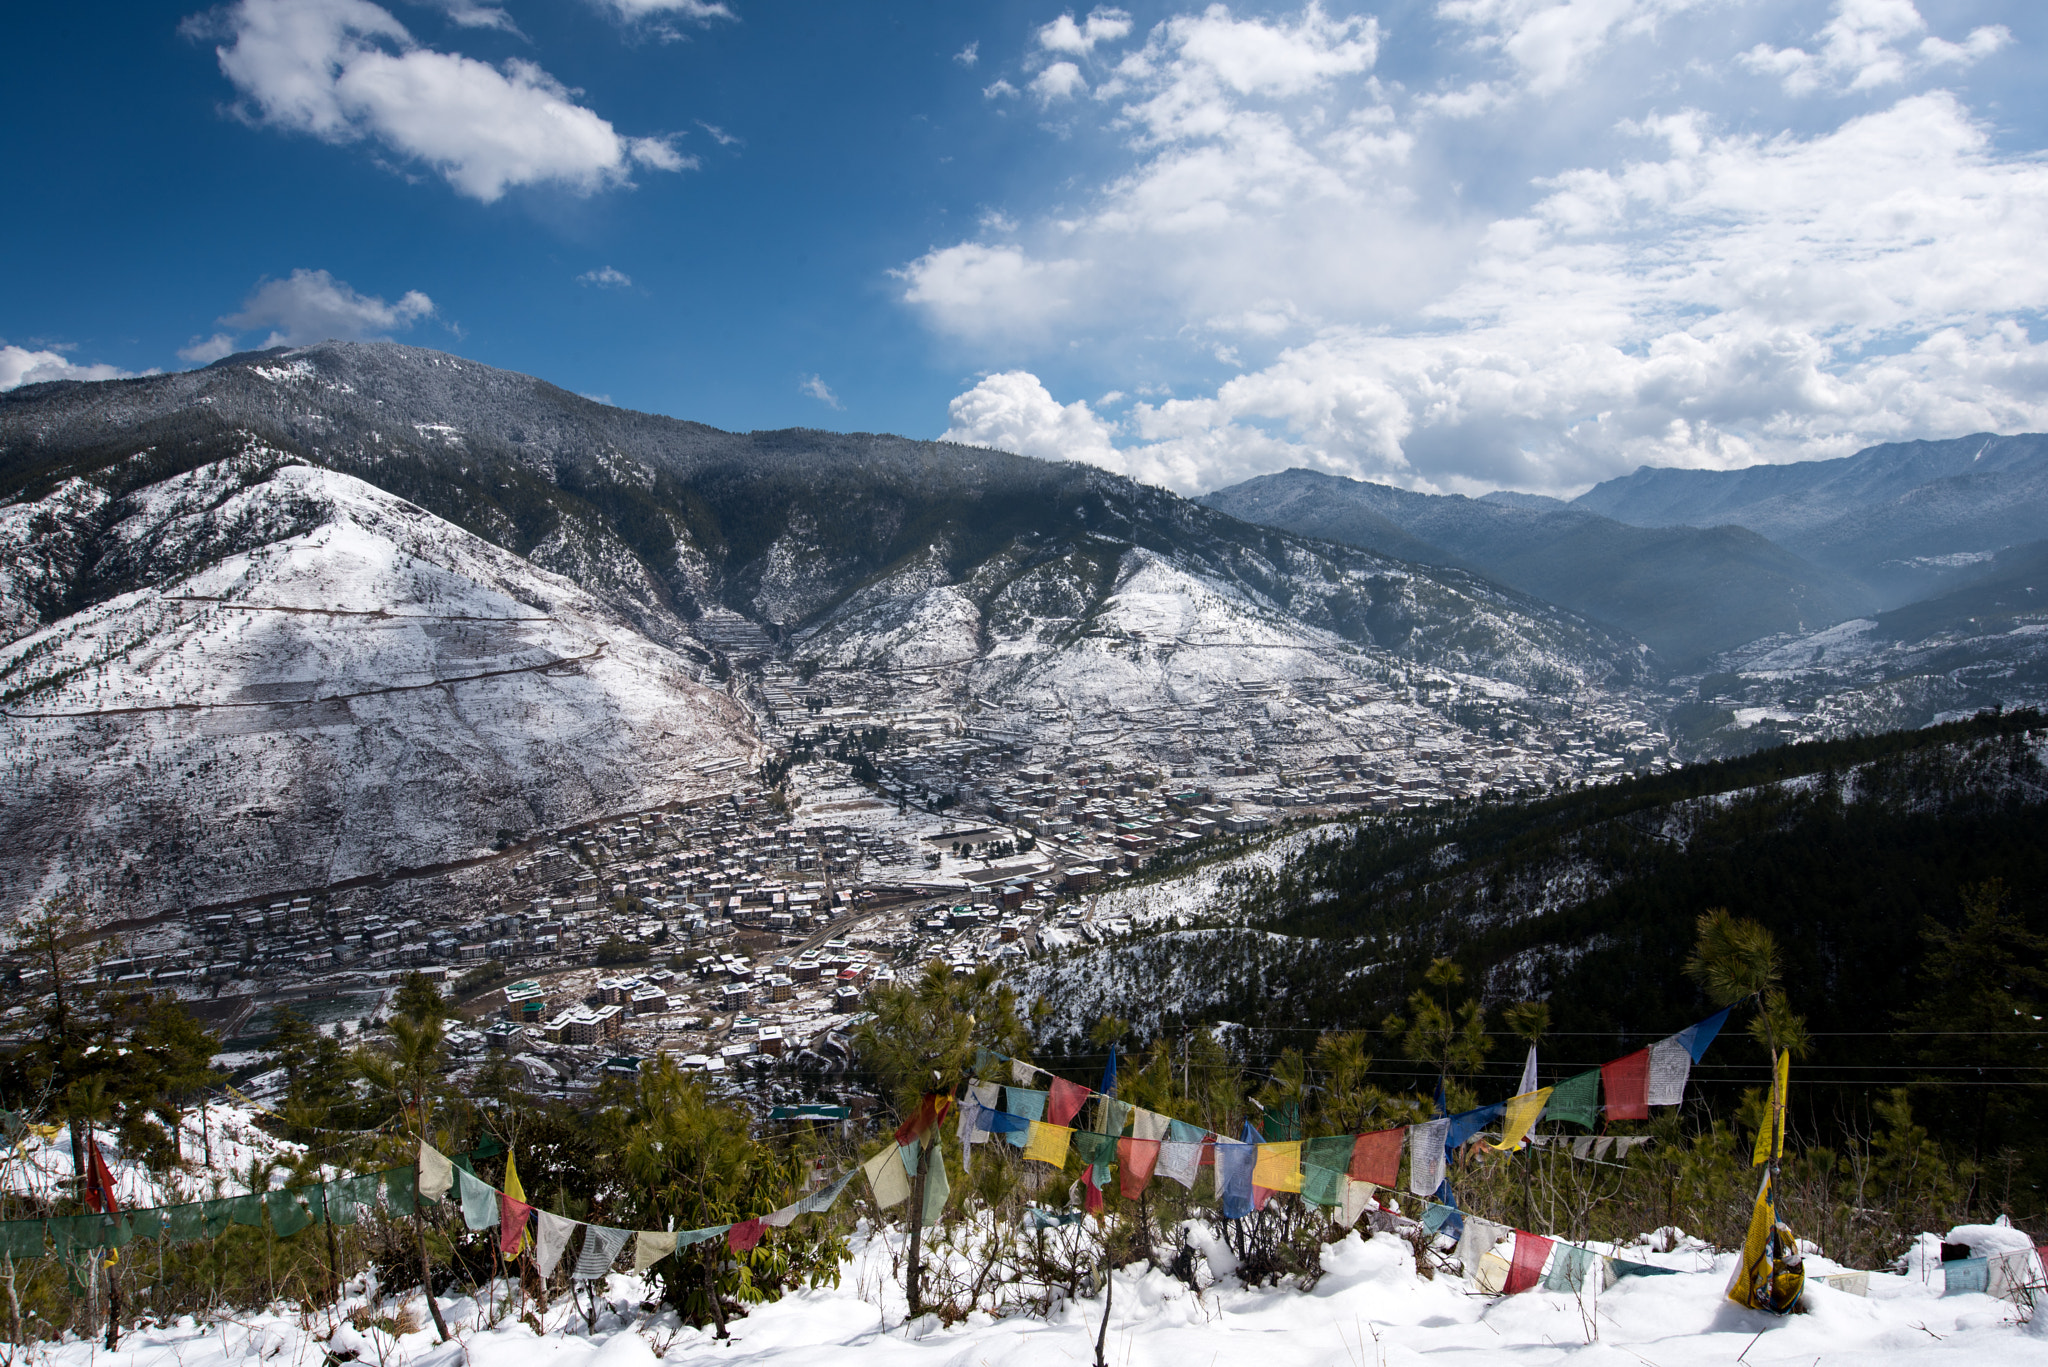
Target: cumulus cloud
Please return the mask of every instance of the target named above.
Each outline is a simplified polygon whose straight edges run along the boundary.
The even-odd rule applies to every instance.
[[[825,404],[835,410],[843,409],[844,405],[835,393],[819,375],[813,374],[804,378],[799,386],[800,392]]]
[[[1020,93],[1008,80],[1000,78],[984,88],[982,93],[986,99],[992,100],[1009,97],[1014,97]]]
[[[1082,459],[1191,492],[1290,464],[1458,493],[1509,487],[1568,493],[1641,464],[1724,467],[1848,452],[1878,440],[2048,426],[2048,341],[2035,340],[2048,302],[2048,164],[2026,150],[2006,151],[1954,93],[1926,88],[1796,133],[1751,134],[1683,105],[1623,121],[1608,149],[1561,156],[1535,178],[1495,188],[1495,208],[1473,213],[1453,191],[1441,141],[1471,127],[1425,97],[1400,97],[1371,80],[1378,31],[1310,7],[1293,16],[1243,20],[1218,7],[1164,22],[1101,83],[1118,103],[1104,130],[1124,149],[1117,168],[1090,186],[1059,183],[1056,211],[985,225],[978,239],[935,247],[901,269],[902,297],[934,331],[984,355],[995,372],[952,402],[949,437]],[[1091,383],[1178,380],[1177,397],[1146,391],[1113,421],[1058,389],[1086,354]],[[1915,10],[1893,10],[1888,49],[1909,55],[1908,84],[1931,72]],[[1625,58],[1587,39],[1565,65],[1529,62],[1525,77]],[[1611,5],[1600,43],[1673,8]],[[1828,79],[1845,87],[1882,55],[1870,45]],[[1471,118],[1518,118],[1527,89]],[[1485,11],[1502,25],[1546,10],[1500,4]],[[1840,6],[1863,24],[1880,10]]]
[[[195,337],[176,353],[179,358],[193,365],[204,366],[234,353],[237,348],[234,335],[224,332],[218,332],[206,337]]]
[[[241,0],[193,27],[230,39],[216,49],[221,69],[242,95],[239,113],[256,122],[336,142],[375,141],[398,155],[430,165],[459,192],[489,204],[517,186],[552,184],[583,194],[627,182],[634,167],[675,172],[696,164],[661,138],[624,136],[539,66],[516,58],[499,66],[419,46],[395,16],[368,0]]]
[[[92,381],[134,377],[136,373],[110,365],[96,363],[81,365],[73,362],[59,350],[44,348],[29,349],[16,345],[0,345],[0,393],[23,385],[62,380]]]
[[[1076,63],[1061,60],[1046,67],[1030,83],[1030,90],[1046,105],[1073,98],[1078,93],[1085,93],[1088,89],[1086,81]]]
[[[630,276],[607,265],[599,268],[584,272],[576,277],[577,284],[602,288],[628,288],[632,283]]]
[[[1844,92],[1873,90],[1901,83],[1925,68],[1966,66],[1994,53],[2011,40],[2010,31],[2000,24],[1975,28],[1959,43],[1928,35],[1911,48],[1901,46],[1926,29],[1925,21],[1911,0],[1837,0],[1831,21],[1818,32],[1815,48],[1775,48],[1761,43],[1742,55],[1741,62],[1752,70],[1777,77],[1789,94],[1803,95],[1826,89]]]
[[[1441,17],[1468,26],[1480,48],[1499,52],[1513,66],[1519,83],[1536,95],[1553,95],[1569,86],[1597,56],[1618,39],[1653,33],[1660,21],[1703,4],[1707,0],[1444,0],[1437,12]]]
[[[443,11],[450,22],[462,27],[495,29],[517,34],[519,30],[509,14],[496,5],[477,0],[416,0],[416,3],[427,3]]]
[[[411,327],[417,321],[434,316],[435,307],[428,296],[417,290],[408,291],[395,302],[359,292],[324,270],[297,269],[286,280],[266,279],[259,282],[238,312],[221,318],[220,322],[241,332],[271,329],[261,346],[301,345],[328,339],[350,340],[380,337]]]
[[[1060,405],[1035,375],[1023,370],[987,375],[970,390],[954,398],[949,405],[951,424],[940,440],[1000,449],[1047,460],[1080,460],[1122,471],[1122,458],[1112,442],[1115,426],[1098,416],[1084,400]]]
[[[976,40],[970,42],[960,51],[954,54],[952,60],[961,66],[971,68],[977,64],[979,57],[979,44]]]
[[[1120,9],[1099,7],[1090,13],[1085,22],[1077,23],[1071,13],[1064,14],[1038,31],[1036,37],[1038,45],[1047,51],[1085,56],[1099,43],[1119,41],[1129,35],[1133,27],[1130,14]]]

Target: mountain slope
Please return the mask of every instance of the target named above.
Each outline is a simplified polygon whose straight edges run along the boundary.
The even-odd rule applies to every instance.
[[[1244,519],[1414,559],[1469,566],[1515,587],[1630,632],[1652,646],[1670,667],[1681,668],[1766,634],[1818,628],[1854,615],[1872,605],[1859,584],[1800,560],[1753,533],[1737,528],[1638,528],[1548,500],[1500,500],[1428,495],[1298,469],[1265,476],[1203,496],[1202,502]]]
[[[1885,444],[1837,459],[1717,471],[1641,468],[1628,476],[1606,481],[1579,497],[1572,506],[1644,527],[1740,525],[1822,565],[1860,576],[1880,592],[1884,605],[1902,604],[1938,588],[1948,557],[1993,551],[2035,538],[2048,519],[2048,434],[1979,434],[1948,440]]]
[[[6,782],[0,809],[0,905],[19,910],[66,887],[89,896],[101,914],[141,915],[471,857],[504,836],[713,791],[699,768],[759,757],[745,710],[695,679],[700,666],[642,636],[618,613],[573,585],[360,481],[253,445],[241,454],[118,495],[76,479],[41,499],[0,508],[0,602],[17,624],[33,599],[59,596],[59,570],[147,584],[107,594],[0,647]]]

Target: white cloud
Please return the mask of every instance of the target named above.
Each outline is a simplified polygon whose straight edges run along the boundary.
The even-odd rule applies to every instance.
[[[1087,84],[1076,63],[1061,61],[1052,64],[1039,73],[1030,84],[1031,91],[1046,105],[1071,98],[1078,93],[1087,93]]]
[[[1978,27],[1959,44],[1932,36],[1922,39],[1911,52],[1899,46],[1927,27],[1912,0],[1837,0],[1831,21],[1819,31],[1817,49],[1774,48],[1762,43],[1742,54],[1741,61],[1753,71],[1777,77],[1789,94],[1802,95],[1821,90],[1866,91],[1900,84],[1927,67],[1968,66],[1998,50],[2011,40],[2010,31],[1999,25]]]
[[[1470,27],[1480,48],[1501,52],[1514,66],[1522,84],[1534,94],[1549,96],[1568,88],[1615,39],[1652,34],[1661,20],[1703,4],[1707,0],[1443,0],[1437,11],[1441,17]]]
[[[442,10],[450,22],[462,27],[495,29],[517,34],[519,30],[509,14],[498,6],[478,0],[415,0],[416,3],[426,3]]]
[[[954,54],[952,60],[961,66],[970,68],[976,65],[978,61],[978,40],[968,42],[960,52]]]
[[[243,114],[251,120],[337,142],[373,140],[401,155],[429,164],[460,192],[489,204],[517,186],[555,184],[582,194],[626,183],[634,166],[674,171],[696,164],[659,138],[623,136],[539,66],[516,58],[499,66],[421,47],[389,12],[367,0],[241,0],[216,18],[231,42],[216,49],[222,71],[244,96]]]
[[[844,406],[840,399],[819,375],[813,374],[804,379],[799,386],[800,392],[825,404],[834,410],[841,410]]]
[[[924,310],[942,330],[964,336],[1037,332],[1070,306],[1066,288],[1079,269],[1074,262],[1033,260],[1017,247],[967,243],[935,250],[896,273],[907,282],[903,300]]]
[[[0,345],[0,393],[23,385],[62,380],[93,381],[133,377],[136,373],[105,364],[78,365],[58,350],[44,348],[30,349],[15,345]]]
[[[699,119],[698,123],[713,139],[719,146],[729,146],[742,144],[743,140],[737,136],[729,133],[721,127]]]
[[[940,440],[1000,449],[1047,460],[1078,460],[1123,470],[1123,459],[1111,440],[1115,425],[1102,420],[1084,400],[1060,406],[1035,375],[1023,370],[988,375],[970,390],[954,398],[949,405],[951,424]]]
[[[983,89],[984,98],[991,100],[1017,96],[1019,92],[1016,87],[1006,80],[1000,78]]]
[[[220,322],[239,331],[271,329],[261,346],[300,345],[328,339],[362,339],[405,329],[436,312],[431,299],[419,290],[408,291],[395,302],[361,293],[324,270],[297,269],[286,280],[262,279],[237,313],[220,318]]]
[[[623,288],[630,287],[632,283],[630,276],[607,265],[603,267],[584,272],[576,277],[577,283],[588,286],[594,286],[602,288]]]
[[[217,332],[208,337],[195,337],[176,353],[179,358],[193,365],[204,366],[232,354],[237,350],[234,335],[224,332]]]
[[[656,16],[676,18],[703,23],[718,19],[735,19],[727,5],[710,0],[597,0],[601,7],[608,10],[621,20],[632,21]]]
[[[1132,17],[1122,9],[1099,7],[1090,13],[1085,23],[1077,23],[1071,13],[1064,14],[1038,31],[1037,40],[1040,47],[1048,51],[1087,56],[1098,43],[1120,41],[1132,31]]]

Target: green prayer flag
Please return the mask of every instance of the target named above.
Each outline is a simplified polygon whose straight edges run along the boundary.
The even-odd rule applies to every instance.
[[[0,1252],[15,1259],[41,1258],[45,1251],[45,1229],[43,1220],[24,1219],[0,1222]]]
[[[1556,1083],[1539,1119],[1575,1124],[1586,1129],[1593,1129],[1598,1122],[1598,1090],[1600,1082],[1600,1070],[1595,1068]]]
[[[103,1214],[87,1217],[98,1223],[93,1235],[93,1247],[115,1249],[125,1247],[134,1237],[134,1228],[130,1217],[126,1214],[116,1215]]]
[[[163,1209],[153,1207],[140,1209],[129,1213],[128,1217],[134,1238],[153,1240],[163,1236]]]
[[[1311,1164],[1344,1173],[1349,1171],[1355,1139],[1351,1134],[1305,1140],[1301,1158],[1305,1165]]]
[[[174,1245],[189,1243],[207,1236],[211,1232],[206,1227],[206,1210],[211,1203],[189,1203],[166,1207],[163,1213],[166,1232]]]
[[[922,1215],[922,1223],[928,1226],[940,1223],[950,1192],[949,1182],[942,1151],[934,1147],[929,1171],[926,1177]]]
[[[266,1199],[269,1210],[272,1230],[277,1237],[286,1238],[296,1234],[314,1222],[298,1190],[290,1188],[279,1188],[269,1192]]]
[[[233,1223],[241,1223],[235,1219],[239,1198],[213,1200],[204,1203],[204,1236],[210,1238],[220,1237]],[[249,1223],[260,1223],[260,1219]]]
[[[67,1263],[74,1259],[77,1252],[94,1246],[91,1242],[99,1216],[72,1216],[52,1218],[46,1222],[54,1255]]]
[[[1071,1148],[1086,1164],[1106,1164],[1114,1161],[1117,1151],[1117,1136],[1088,1131],[1076,1130],[1071,1137]]]
[[[382,1174],[386,1207],[393,1216],[402,1218],[412,1216],[416,1208],[416,1186],[417,1174],[414,1166],[407,1165],[386,1170]]]
[[[1303,1163],[1301,1196],[1312,1204],[1327,1207],[1340,1206],[1343,1201],[1348,1173],[1340,1168],[1329,1168],[1313,1163]]]
[[[226,1204],[231,1222],[236,1225],[260,1228],[263,1224],[264,1199],[261,1195],[251,1194],[212,1204]]]

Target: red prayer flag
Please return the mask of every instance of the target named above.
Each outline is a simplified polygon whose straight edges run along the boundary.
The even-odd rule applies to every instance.
[[[1406,1127],[1394,1128],[1359,1135],[1355,1140],[1348,1175],[1354,1180],[1368,1182],[1383,1188],[1397,1188],[1402,1154],[1406,1138]]]
[[[765,1228],[760,1218],[755,1218],[732,1225],[729,1229],[727,1236],[729,1248],[735,1253],[744,1253],[754,1248],[761,1240]]]
[[[85,1197],[88,1209],[94,1213],[113,1214],[120,1210],[115,1194],[115,1186],[95,1136],[88,1131],[88,1148]]]
[[[1134,1199],[1145,1190],[1152,1176],[1160,1150],[1160,1140],[1123,1137],[1118,1140],[1118,1155],[1122,1195],[1127,1199]]]
[[[1253,1188],[1253,1198],[1252,1205],[1254,1210],[1263,1210],[1269,1199],[1275,1194],[1274,1190],[1259,1186],[1255,1184]]]
[[[1056,1077],[1051,1084],[1047,1107],[1046,1120],[1055,1125],[1068,1127],[1090,1094],[1087,1088]]]
[[[1517,1230],[1514,1236],[1514,1254],[1504,1289],[1505,1294],[1518,1294],[1537,1285],[1553,1244],[1551,1239]]]
[[[952,1108],[953,1098],[945,1094],[933,1093],[924,1095],[912,1116],[901,1124],[895,1134],[896,1142],[900,1145],[913,1143],[941,1121]]]
[[[1601,1066],[1602,1086],[1606,1097],[1605,1114],[1608,1120],[1637,1120],[1649,1118],[1648,1091],[1650,1050],[1645,1048]]]
[[[501,1217],[500,1222],[500,1251],[507,1257],[516,1257],[520,1251],[521,1243],[525,1235],[532,1206],[500,1192]]]
[[[1093,1165],[1083,1168],[1084,1200],[1084,1209],[1089,1213],[1094,1214],[1102,1212],[1105,1204],[1103,1194],[1095,1182]]]

